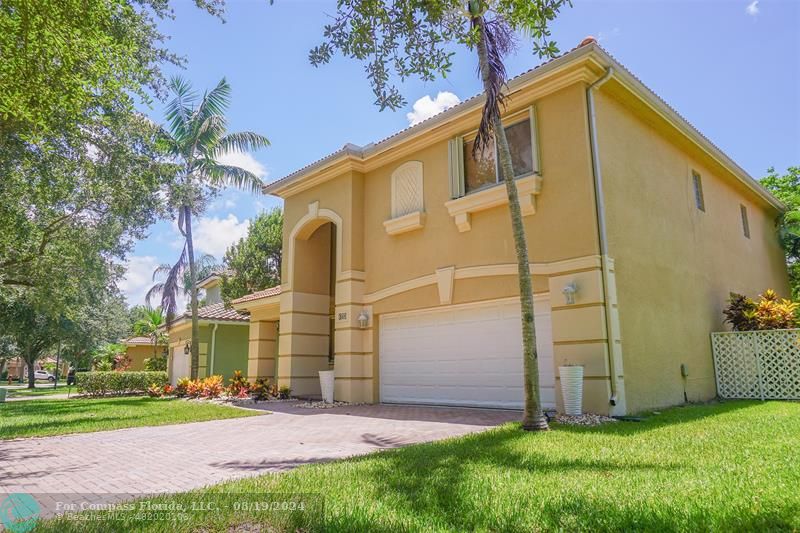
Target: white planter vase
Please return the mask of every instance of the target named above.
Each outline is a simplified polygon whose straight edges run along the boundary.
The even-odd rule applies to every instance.
[[[334,403],[334,370],[327,370],[325,371],[319,371],[322,398],[325,403]]]
[[[583,380],[584,370],[582,366],[559,366],[560,381],[565,414],[570,415],[582,415]]]

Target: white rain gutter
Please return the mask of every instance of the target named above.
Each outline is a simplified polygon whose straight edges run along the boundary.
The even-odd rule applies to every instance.
[[[608,402],[613,406],[617,405],[618,378],[614,355],[614,339],[612,335],[612,315],[613,307],[609,297],[609,280],[610,274],[608,262],[608,248],[603,185],[597,137],[596,114],[593,92],[610,79],[614,73],[613,67],[608,67],[604,75],[589,86],[586,91],[589,125],[591,158],[595,193],[596,211],[601,262],[601,273],[605,306],[605,326],[608,349],[608,363],[609,367],[611,396]]]
[[[213,375],[214,370],[215,348],[216,335],[217,329],[219,325],[218,323],[214,323],[212,328],[211,345],[210,355],[209,370],[208,374],[209,376]]]

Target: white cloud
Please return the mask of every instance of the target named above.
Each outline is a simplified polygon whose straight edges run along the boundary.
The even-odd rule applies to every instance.
[[[746,9],[745,10],[747,14],[751,16],[755,16],[759,14],[760,10],[759,5],[759,0],[754,0],[754,1],[747,5]]]
[[[440,91],[434,100],[428,94],[414,102],[412,112],[407,113],[407,117],[410,126],[417,124],[443,111],[460,103],[460,99],[455,94],[445,91]]]
[[[216,160],[225,165],[237,166],[249,171],[258,177],[262,179],[266,178],[268,174],[266,167],[258,161],[250,154],[246,152],[229,152],[221,156]]]
[[[193,231],[193,240],[195,247],[199,252],[211,254],[220,262],[229,246],[246,235],[251,221],[246,219],[241,221],[230,212],[226,218],[213,217],[207,218],[200,218],[194,226]]]
[[[130,256],[125,266],[127,271],[124,276],[118,283],[118,288],[126,297],[129,305],[145,304],[145,293],[153,286],[152,276],[155,269],[160,263],[154,256]],[[152,303],[157,306],[157,301]]]

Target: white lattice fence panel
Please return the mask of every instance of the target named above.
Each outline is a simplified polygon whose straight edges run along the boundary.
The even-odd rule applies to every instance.
[[[712,333],[712,344],[718,393],[720,397],[727,398],[794,399],[800,399],[800,330],[771,330],[764,331]]]

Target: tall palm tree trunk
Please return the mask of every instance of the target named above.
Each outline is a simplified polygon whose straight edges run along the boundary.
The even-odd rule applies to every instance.
[[[533,294],[527,244],[509,146],[499,112],[495,117],[493,127],[501,174],[507,190],[513,235],[517,257],[519,289],[520,294],[523,349],[523,365],[525,401],[522,427],[526,430],[548,430],[548,424],[541,407],[539,384],[538,356],[536,346]],[[486,42],[484,38],[486,34],[485,21],[481,15],[474,20],[480,31],[477,47],[480,71],[485,93],[490,94],[491,75]]]
[[[191,286],[190,296],[191,300],[191,379],[197,379],[199,375],[199,334],[197,276],[196,267],[194,259],[193,239],[192,234],[191,210],[189,206],[183,206],[184,212],[187,249]]]

